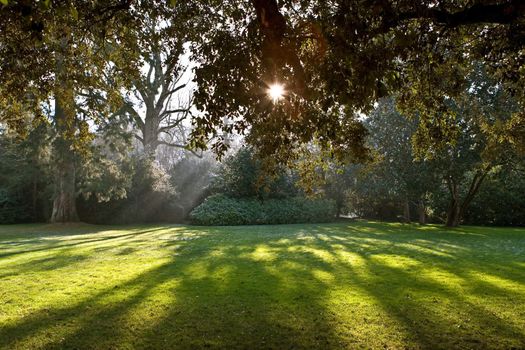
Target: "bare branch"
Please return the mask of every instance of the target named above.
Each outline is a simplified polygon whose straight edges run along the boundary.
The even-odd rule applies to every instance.
[[[176,92],[186,87],[188,85],[186,84],[182,84],[173,89],[166,92],[161,95],[161,98],[165,98],[170,96],[174,94]]]
[[[160,116],[161,117],[176,113],[185,113],[185,115],[189,114],[189,108],[183,108],[179,109],[167,110],[161,113]]]
[[[161,126],[158,130],[159,133],[165,132],[166,133],[171,129],[180,125],[181,123],[185,118],[180,118],[176,120],[168,125],[166,125],[162,127]]]

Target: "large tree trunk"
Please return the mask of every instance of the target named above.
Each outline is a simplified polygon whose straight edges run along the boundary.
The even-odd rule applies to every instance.
[[[60,99],[57,98],[55,105],[55,116],[57,128],[57,138],[54,143],[55,175],[55,188],[52,213],[50,221],[55,223],[73,222],[80,221],[76,209],[76,192],[75,188],[76,182],[75,158],[72,147],[71,136],[69,132],[70,126],[68,118],[70,118],[60,104]]]
[[[145,121],[143,132],[143,140],[142,142],[145,153],[154,158],[156,154],[156,150],[158,146],[158,124],[155,118],[147,115]]]
[[[65,59],[69,41],[66,33],[60,40],[60,47],[62,50],[57,52],[57,58],[56,73],[58,84],[55,90],[55,126],[57,135],[54,144],[55,174],[55,188],[52,213],[50,221],[54,223],[75,222],[79,220],[76,208],[76,198],[75,183],[76,179],[75,168],[75,158],[74,151],[72,146],[75,135],[76,117],[75,101],[72,86],[67,75],[67,68]]]
[[[57,164],[55,190],[55,193],[53,203],[51,222],[56,223],[74,222],[79,221],[76,206],[75,175],[75,166],[73,161],[67,159],[60,162],[62,164]]]

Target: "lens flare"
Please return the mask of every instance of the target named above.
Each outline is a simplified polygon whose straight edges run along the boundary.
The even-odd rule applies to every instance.
[[[268,94],[272,99],[275,102],[282,98],[283,98],[285,91],[283,85],[276,83],[271,85],[270,85],[268,90]]]

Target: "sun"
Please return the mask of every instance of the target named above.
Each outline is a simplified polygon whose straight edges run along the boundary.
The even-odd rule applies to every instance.
[[[270,85],[268,90],[268,94],[272,99],[275,102],[282,98],[283,98],[285,92],[283,84],[275,83],[271,85]]]

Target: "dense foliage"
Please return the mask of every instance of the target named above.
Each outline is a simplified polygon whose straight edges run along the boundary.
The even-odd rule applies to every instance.
[[[465,215],[465,222],[473,224],[484,225],[488,224],[492,225],[505,226],[511,225],[516,226],[525,226],[525,187],[525,168],[520,171],[516,171],[502,170],[487,180],[477,197],[474,199]]]
[[[333,220],[336,216],[335,203],[331,200],[323,198],[306,198],[305,194],[296,185],[297,176],[292,170],[282,167],[274,169],[274,173],[270,175],[265,169],[265,162],[257,157],[252,148],[248,147],[241,147],[237,152],[229,156],[220,166],[210,186],[210,191],[213,195],[208,198],[191,212],[190,217],[193,222],[202,225],[232,225],[255,224],[281,224],[315,222],[325,222]]]
[[[112,200],[102,201],[93,196],[84,199],[79,202],[81,208],[80,212],[82,221],[100,223],[121,223],[154,222],[165,221],[171,215],[172,221],[175,217],[174,210],[172,204],[175,198],[175,192],[169,183],[169,179],[165,171],[156,164],[153,160],[143,156],[133,156],[123,166],[123,171],[130,176],[125,188],[126,195],[121,198],[116,198]]]
[[[482,80],[477,76],[467,94],[468,98],[450,100],[456,107],[456,113],[448,125],[455,130],[455,135],[447,145],[439,147],[428,146],[425,151],[417,140],[421,136],[417,118],[407,118],[398,111],[392,98],[382,100],[364,122],[370,131],[369,145],[375,150],[375,161],[365,165],[346,166],[340,174],[336,174],[329,179],[329,183],[346,183],[346,198],[348,211],[353,215],[374,219],[410,221],[416,219],[423,224],[429,219],[435,222],[443,222],[450,226],[456,226],[462,222],[481,224],[510,224],[523,225],[523,203],[519,196],[524,191],[522,178],[524,160],[522,155],[509,145],[509,141],[501,131],[505,126],[514,107],[511,101],[499,87]]]
[[[50,209],[49,199],[52,193],[49,168],[49,149],[46,145],[47,131],[45,127],[41,126],[35,130],[23,141],[0,134],[0,223],[10,223],[44,221],[48,218]]]
[[[197,63],[195,80],[197,84],[196,107],[204,112],[195,118],[192,145],[206,148],[210,136],[214,136],[213,147],[221,154],[228,146],[218,129],[249,132],[248,139],[264,153],[276,155],[281,161],[291,158],[299,145],[315,140],[339,158],[363,159],[367,154],[364,147],[366,131],[358,119],[358,113],[369,111],[377,99],[393,92],[400,92],[400,101],[409,112],[419,112],[423,122],[439,130],[441,118],[449,113],[446,98],[460,93],[466,84],[464,70],[474,61],[485,62],[491,76],[511,90],[521,107],[524,100],[523,79],[523,24],[525,6],[521,0],[473,1],[460,0],[420,1],[331,1],[307,0],[295,1],[259,0],[232,2],[213,0],[203,2],[167,1],[44,1],[32,3],[19,0],[6,0],[0,13],[3,64],[0,68],[3,96],[20,106],[19,96],[30,90],[34,107],[58,86],[72,87],[69,74],[58,74],[56,64],[63,55],[66,71],[76,64],[86,68],[91,74],[71,76],[77,83],[74,90],[86,88],[104,92],[107,87],[109,96],[123,86],[129,87],[137,75],[141,52],[164,41],[177,51],[185,41],[192,46],[192,59]],[[267,87],[274,83],[283,84],[286,94],[280,103],[272,103],[267,95]],[[513,135],[523,142],[524,124],[521,109],[513,115]],[[24,123],[20,114],[4,115],[13,127]],[[101,79],[109,66],[118,68],[110,80]],[[148,30],[156,22],[162,30]],[[65,34],[67,39],[63,48],[60,43]],[[104,107],[94,101],[91,106]],[[69,28],[63,34],[59,28]]]
[[[273,170],[271,174],[265,169],[265,163],[254,154],[254,150],[249,147],[242,147],[235,153],[227,158],[219,169],[210,189],[216,193],[221,193],[231,197],[240,198],[248,198],[255,197],[260,199],[267,198],[284,198],[298,195],[299,191],[295,185],[296,178],[289,169],[282,167]]]
[[[422,124],[436,132],[428,137],[435,143],[446,141],[447,129],[442,122],[451,112],[446,98],[459,95],[468,84],[465,72],[474,61],[484,62],[493,77],[515,93],[519,104],[523,106],[523,42],[525,6],[521,0],[482,1],[450,0],[430,1],[355,1],[341,0],[331,1],[305,0],[297,1],[256,0],[239,2],[211,1],[196,4],[197,22],[208,33],[195,38],[194,57],[200,64],[196,72],[198,87],[196,104],[207,112],[197,120],[199,127],[195,132],[212,133],[215,128],[250,130],[249,140],[267,154],[276,154],[284,159],[293,158],[295,149],[303,143],[317,139],[321,146],[341,158],[363,159],[366,130],[358,120],[358,113],[371,111],[374,101],[393,92],[401,94],[399,101],[409,113],[419,113]],[[287,95],[278,103],[272,104],[266,96],[267,87],[276,82],[284,85]],[[523,141],[525,123],[522,108],[514,116],[514,136]],[[225,124],[224,115],[233,118]]]
[[[303,197],[299,197],[282,199],[267,199],[262,201],[255,198],[232,198],[221,195],[215,195],[209,197],[200,205],[191,212],[190,217],[195,224],[204,225],[237,225],[260,224],[280,224],[303,223],[329,222],[334,220],[336,212],[334,202],[324,199],[308,199]]]

